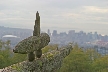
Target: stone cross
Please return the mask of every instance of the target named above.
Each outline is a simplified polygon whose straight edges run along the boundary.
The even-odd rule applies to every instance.
[[[38,12],[37,10],[36,17],[35,23],[34,27],[33,36],[40,36],[40,17]]]
[[[48,45],[49,41],[50,43],[50,38],[48,34],[46,33],[41,33],[40,35],[40,17],[38,11],[36,14],[36,18],[34,27],[33,36],[31,36],[23,40],[16,45],[14,51],[13,49],[14,53],[28,54],[28,60],[30,61],[25,61],[15,64],[12,65],[7,67],[3,68],[1,72],[58,72],[58,71],[60,68],[63,62],[63,59],[67,56],[68,56],[72,49],[72,44],[70,44],[62,48],[57,49],[59,50],[55,50],[45,53],[46,54],[42,54],[42,50],[41,49],[47,45]],[[39,59],[35,59],[35,55],[36,53],[36,57],[40,58]],[[34,53],[35,51],[35,54]]]
[[[28,54],[28,59],[29,61],[33,61],[35,58],[35,56],[38,58],[40,58],[42,54],[42,50],[41,49],[48,45],[49,41],[50,43],[50,38],[48,34],[46,33],[41,33],[40,35],[40,17],[38,12],[37,10],[35,23],[34,27],[33,36],[31,36],[19,42],[15,47],[15,49],[13,49],[13,52],[16,53],[24,54]],[[35,54],[34,53],[35,51]]]

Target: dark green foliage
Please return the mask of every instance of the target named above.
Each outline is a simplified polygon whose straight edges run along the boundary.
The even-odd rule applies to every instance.
[[[108,56],[106,55],[107,56],[102,56],[92,49],[88,49],[85,51],[84,52],[81,48],[80,49],[76,43],[73,47],[72,51],[71,52],[64,60],[62,66],[59,71],[56,72],[108,72]],[[0,41],[0,68],[6,67],[12,65],[12,64],[21,62],[27,59],[26,57],[28,56],[21,54],[15,54],[10,50],[8,42],[4,42]],[[52,50],[57,49],[58,45],[50,45],[46,46],[46,47],[42,49],[43,53],[47,53],[47,52]],[[53,55],[48,56],[50,57]],[[1,48],[5,47],[4,48],[4,49]],[[41,66],[41,63],[40,64]]]
[[[83,49],[78,48],[78,47],[76,44],[75,46],[69,55],[70,56],[67,56],[64,60],[63,64],[60,70],[60,72],[91,72],[91,68],[90,70],[91,67],[91,64],[89,63],[90,61],[89,57],[81,50]]]
[[[42,54],[42,50],[40,49],[41,50],[37,50],[36,53],[36,57],[39,58],[40,58]]]
[[[108,55],[106,56],[104,56],[97,59],[93,62],[93,66],[94,72],[108,72]]]
[[[58,44],[50,44],[46,46],[42,49],[42,53],[46,53],[56,49],[58,49]]]
[[[28,55],[28,59],[31,63],[35,58],[35,54],[32,52],[31,51]]]
[[[76,43],[73,49],[69,55],[70,56],[67,56],[64,60],[61,68],[59,72],[108,72],[108,56],[103,56],[103,57],[95,51],[93,49],[89,49],[84,52],[81,48],[80,49]]]
[[[25,60],[26,60],[26,55],[16,54],[13,53],[10,47],[10,41],[8,41],[4,42],[0,40],[0,69],[11,65],[15,63],[21,62]]]

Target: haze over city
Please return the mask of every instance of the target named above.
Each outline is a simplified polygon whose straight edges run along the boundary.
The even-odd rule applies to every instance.
[[[108,19],[108,0],[26,0],[26,2],[23,0],[0,0],[0,26],[10,27],[21,28],[33,29],[33,27],[35,23],[35,17],[36,11],[39,11],[41,19],[41,30],[46,31],[48,30],[46,29],[54,30],[58,30],[58,32],[64,31],[62,32],[64,32],[72,29],[78,31],[82,30],[86,32],[93,32],[97,31],[99,33],[103,34],[107,34],[108,36]]]

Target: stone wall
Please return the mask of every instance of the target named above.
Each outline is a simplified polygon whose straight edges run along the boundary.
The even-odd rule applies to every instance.
[[[43,54],[41,58],[36,58],[33,62],[25,61],[24,61],[20,63],[14,64],[8,67],[4,68],[1,72],[55,72],[59,69],[60,69],[61,66],[64,58],[69,55],[70,51],[72,50],[72,46],[70,45],[67,46],[63,48],[57,49],[59,50],[54,50],[45,54]]]

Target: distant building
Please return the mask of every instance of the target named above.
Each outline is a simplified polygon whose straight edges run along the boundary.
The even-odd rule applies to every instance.
[[[19,38],[17,36],[13,35],[5,35],[1,38]]]
[[[74,34],[75,34],[75,30],[69,30],[68,35],[71,36]]]
[[[21,38],[14,35],[4,35],[3,37],[2,35],[2,40],[5,41],[10,40],[11,42],[11,44],[10,44],[12,48],[20,41],[21,41]]]
[[[52,36],[57,36],[57,30],[53,30]]]
[[[78,33],[82,34],[85,32],[81,31]]]
[[[67,36],[66,32],[60,32],[59,36],[65,36],[66,37]]]
[[[93,35],[93,40],[98,40],[98,35],[96,31]]]
[[[51,36],[50,29],[48,29],[47,33],[50,37]]]

